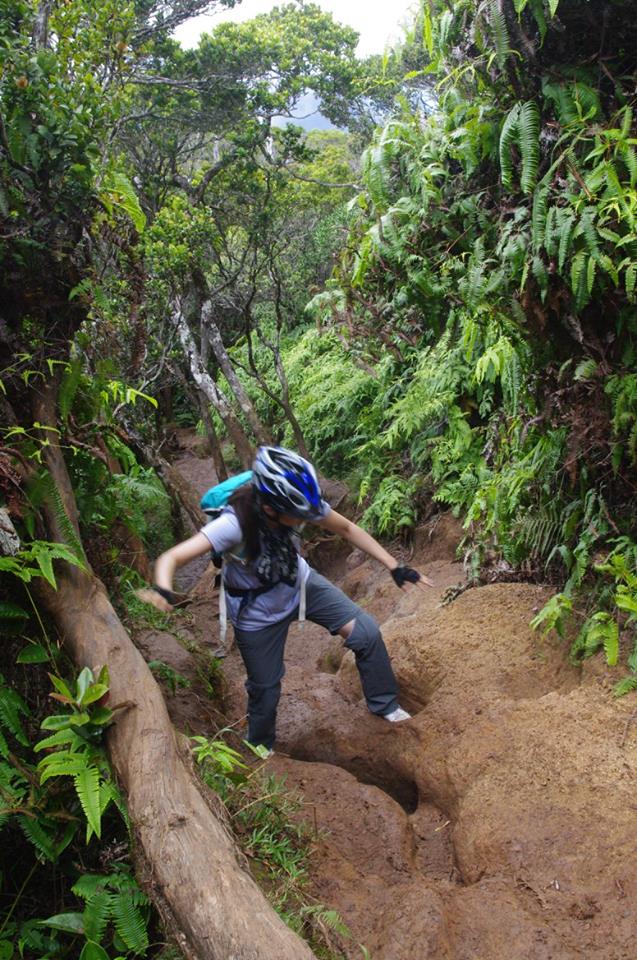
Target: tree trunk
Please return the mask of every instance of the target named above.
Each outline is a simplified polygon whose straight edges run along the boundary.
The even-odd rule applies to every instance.
[[[218,482],[220,482],[228,478],[229,474],[224,458],[220,442],[211,416],[207,399],[199,390],[198,392],[198,400],[202,421],[205,428],[209,451],[215,465],[215,470]]]
[[[207,397],[199,388],[195,389],[188,380],[181,366],[175,365],[173,369],[175,374],[179,379],[190,401],[198,407],[203,425],[205,429],[209,452],[215,465],[216,483],[227,479],[229,475],[224,459],[220,441],[210,412],[210,405]],[[205,365],[205,359],[202,355],[202,360]]]
[[[221,368],[239,406],[250,425],[258,444],[271,444],[271,438],[256,412],[252,403],[235,371],[222,339],[219,328],[212,318],[212,305],[208,300],[203,306],[201,318],[202,325],[207,335],[215,357]]]
[[[240,423],[234,414],[226,398],[205,368],[191,332],[183,316],[180,311],[175,311],[175,324],[195,383],[216,409],[225,426],[232,444],[244,469],[250,468],[253,458],[253,448]]]
[[[310,459],[307,447],[301,427],[292,409],[289,396],[289,385],[278,347],[273,353],[277,375],[281,386],[281,394],[280,403],[292,428],[296,446],[299,453],[306,459]]]
[[[274,393],[269,387],[266,380],[261,374],[256,363],[252,346],[252,338],[251,321],[249,313],[246,325],[249,363],[252,374],[268,397],[281,406],[292,428],[295,440],[296,449],[305,459],[310,459],[307,447],[301,427],[292,409],[289,396],[289,385],[281,358],[278,339],[276,344],[265,338],[261,330],[257,328],[259,339],[272,353],[276,371],[281,387],[281,395]]]
[[[90,573],[62,563],[57,565],[58,591],[43,586],[42,595],[78,668],[88,666],[96,671],[106,663],[110,669],[112,701],[132,703],[109,730],[107,741],[111,761],[127,797],[129,813],[143,855],[150,868],[149,891],[179,931],[179,946],[190,960],[314,960],[310,948],[279,919],[247,872],[242,869],[234,843],[197,788],[194,778],[181,757],[161,692],[146,664],[117,617],[100,582]],[[43,450],[45,461],[70,519],[76,515],[75,500],[61,450],[54,442]],[[55,383],[35,397],[34,420],[55,427]],[[65,540],[54,509],[44,507],[44,517],[51,541]]]

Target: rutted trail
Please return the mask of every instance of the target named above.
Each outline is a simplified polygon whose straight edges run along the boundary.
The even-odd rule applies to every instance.
[[[566,645],[542,642],[527,625],[550,592],[530,584],[498,584],[467,591],[450,606],[440,607],[441,594],[461,579],[461,568],[452,560],[457,534],[454,522],[443,519],[431,536],[417,539],[413,565],[427,573],[437,585],[429,594],[400,593],[378,565],[355,555],[340,563],[343,589],[379,619],[401,686],[403,703],[415,713],[414,720],[395,727],[369,714],[362,699],[352,655],[343,651],[340,641],[309,623],[290,630],[278,729],[277,754],[268,765],[304,793],[308,820],[329,833],[317,843],[313,882],[318,899],[339,911],[374,960],[567,960],[578,957],[632,960],[637,926],[631,906],[637,894],[637,803],[634,790],[637,770],[637,723],[632,724],[633,701],[612,699],[604,667],[590,660],[583,673],[568,663]],[[218,637],[209,571],[196,588],[192,631],[214,648]],[[224,661],[229,719],[236,720],[244,713],[243,669],[235,650]],[[178,721],[206,727],[205,712],[193,708],[192,690],[171,699]],[[206,460],[179,465],[191,477],[211,477]],[[147,654],[155,656],[158,637],[150,638]],[[161,658],[170,663],[170,649],[163,649]]]

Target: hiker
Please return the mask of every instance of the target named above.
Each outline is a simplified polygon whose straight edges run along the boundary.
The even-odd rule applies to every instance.
[[[393,723],[411,718],[398,704],[398,689],[385,645],[376,621],[321,575],[309,567],[298,551],[298,533],[306,521],[340,536],[386,566],[400,589],[410,582],[423,589],[434,584],[412,568],[399,564],[371,535],[330,508],[322,497],[314,466],[296,453],[280,447],[261,446],[256,453],[251,479],[233,493],[221,515],[207,524],[196,535],[163,553],[155,563],[153,591],[145,591],[147,599],[160,609],[169,612],[177,600],[171,588],[175,571],[196,557],[211,551],[224,557],[222,573],[223,593],[247,675],[248,743],[269,755],[274,743],[276,715],[284,672],[284,648],[290,624],[296,619],[308,619],[327,628],[332,635],[339,634],[354,653],[369,711]]]

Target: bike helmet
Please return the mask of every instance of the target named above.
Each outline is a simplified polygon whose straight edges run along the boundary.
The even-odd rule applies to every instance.
[[[294,452],[280,447],[263,446],[258,449],[253,466],[253,482],[263,501],[278,512],[307,520],[318,519],[324,516],[326,505],[322,498],[317,476],[312,464]]]

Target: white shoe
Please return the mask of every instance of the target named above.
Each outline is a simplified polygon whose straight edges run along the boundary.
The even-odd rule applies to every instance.
[[[274,755],[274,751],[262,744],[258,745],[254,745],[246,741],[247,744],[251,749],[260,759],[264,760],[268,759]]]
[[[412,718],[410,714],[399,706],[394,710],[387,714],[383,715],[383,719],[393,723],[401,722]]]

